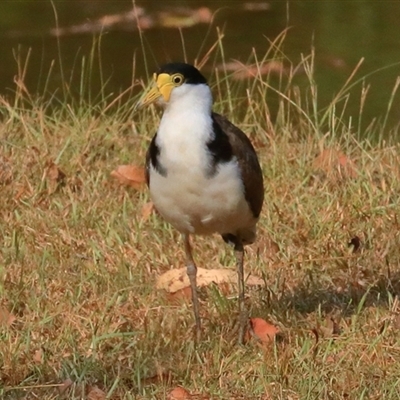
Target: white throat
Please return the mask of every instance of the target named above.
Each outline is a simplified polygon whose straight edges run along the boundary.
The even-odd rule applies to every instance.
[[[166,104],[157,134],[157,144],[160,149],[160,161],[170,173],[174,170],[183,172],[189,166],[193,166],[193,168],[207,168],[208,159],[206,152],[206,144],[210,139],[213,131],[211,114],[212,104],[212,97],[210,89],[206,84],[185,84],[179,87],[174,88],[171,94],[170,101]]]
[[[195,124],[192,118],[199,119],[210,116],[212,107],[212,97],[210,89],[207,84],[199,84],[195,85],[191,84],[185,84],[179,87],[174,88],[171,94],[170,101],[165,106],[164,113],[161,122],[162,125],[167,120],[168,124],[172,123],[172,119],[181,121],[182,123],[187,122],[192,126]]]

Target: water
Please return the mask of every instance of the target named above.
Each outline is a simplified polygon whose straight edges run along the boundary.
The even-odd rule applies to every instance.
[[[224,33],[223,45],[225,60],[235,59],[246,63],[253,49],[260,56],[264,55],[269,45],[267,38],[272,40],[289,26],[283,49],[288,59],[295,64],[314,47],[316,78],[321,106],[327,104],[344,83],[359,60],[365,58],[357,78],[376,72],[365,78],[364,85],[371,85],[363,117],[366,123],[374,118],[383,119],[396,78],[400,75],[400,36],[397,31],[400,18],[400,1],[324,1],[272,1],[268,2],[220,1],[145,1],[137,3],[138,10],[144,9],[141,19],[143,36],[141,40],[135,21],[126,17],[133,6],[131,0],[111,1],[80,0],[75,2],[54,1],[54,7],[50,2],[24,1],[3,1],[0,5],[0,94],[10,96],[15,90],[14,77],[18,74],[17,58],[22,65],[29,52],[29,61],[24,83],[30,92],[42,94],[45,86],[50,93],[57,89],[62,92],[62,82],[67,82],[77,96],[81,90],[79,80],[82,56],[86,56],[87,69],[94,42],[99,38],[99,19],[108,26],[102,30],[100,49],[101,69],[95,56],[90,81],[86,82],[95,94],[105,82],[107,92],[120,92],[131,85],[133,76],[146,78],[158,65],[168,61],[187,59],[191,61],[205,53],[216,40],[218,26]],[[358,114],[361,82],[353,88],[348,114]],[[399,124],[400,96],[396,94],[389,118],[390,127]],[[217,61],[213,55],[203,71],[208,76]],[[183,15],[179,8],[192,9],[192,14]],[[196,22],[196,18],[206,21],[213,15],[213,23]],[[180,30],[170,25],[190,25]],[[299,77],[299,85],[306,85],[306,79]],[[60,29],[55,31],[56,24],[55,11]]]

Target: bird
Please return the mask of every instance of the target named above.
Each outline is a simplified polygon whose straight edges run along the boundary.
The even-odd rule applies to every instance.
[[[197,286],[197,268],[192,252],[190,237],[194,235],[205,235],[220,234],[223,240],[234,247],[238,276],[239,330],[238,342],[243,344],[248,322],[248,317],[245,305],[244,254],[244,246],[253,243],[256,238],[256,225],[259,219],[264,199],[264,187],[262,171],[255,149],[246,134],[225,117],[212,111],[213,101],[211,89],[202,73],[195,66],[181,62],[173,62],[161,66],[153,76],[154,81],[151,89],[143,94],[135,108],[139,109],[154,103],[163,106],[163,111],[158,128],[150,143],[146,156],[146,177],[151,199],[156,209],[161,216],[182,234],[186,259],[186,271],[190,282],[195,323],[196,341],[201,340],[201,324]]]

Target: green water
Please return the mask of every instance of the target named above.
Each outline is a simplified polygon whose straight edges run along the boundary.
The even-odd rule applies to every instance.
[[[225,60],[235,59],[246,63],[253,49],[262,57],[269,46],[267,38],[272,40],[289,26],[283,49],[288,59],[295,64],[299,62],[302,55],[310,55],[311,47],[315,48],[315,75],[318,86],[319,100],[322,106],[328,103],[346,80],[361,57],[365,60],[356,78],[365,76],[364,85],[371,85],[364,113],[364,120],[366,124],[374,118],[383,119],[396,78],[400,75],[400,1],[371,0],[367,1],[338,0],[249,2],[237,1],[144,1],[136,3],[152,23],[141,31],[145,46],[143,54],[140,36],[134,22],[118,23],[103,30],[101,37],[101,69],[97,57],[93,63],[90,85],[93,93],[98,92],[102,84],[107,80],[106,91],[115,93],[125,89],[131,85],[134,68],[136,78],[145,77],[160,64],[173,60],[182,60],[185,56],[192,61],[198,54],[203,55],[217,38],[216,27],[224,31],[223,47]],[[0,3],[0,94],[10,97],[15,89],[14,79],[18,71],[16,59],[25,60],[30,51],[29,62],[24,82],[31,93],[42,93],[46,85],[49,94],[57,89],[62,94],[61,81],[70,82],[73,91],[80,92],[79,79],[82,56],[89,60],[94,43],[98,38],[95,21],[107,15],[115,18],[132,9],[132,1],[100,1],[90,0],[49,2],[33,0],[29,1],[4,1]],[[167,21],[174,20],[173,13],[179,13],[179,7],[195,10],[203,6],[214,16],[213,23],[200,23],[180,29],[166,27],[159,17],[164,12],[170,12]],[[347,117],[357,114],[362,82],[352,89]],[[389,118],[389,127],[399,125],[400,96],[396,95]],[[203,71],[207,76],[222,57],[211,56]],[[56,13],[59,27],[67,28],[58,38],[52,30],[56,27]],[[306,79],[300,76],[299,83],[306,90]],[[72,27],[81,27],[74,33],[67,30]],[[190,17],[180,18],[186,22]]]

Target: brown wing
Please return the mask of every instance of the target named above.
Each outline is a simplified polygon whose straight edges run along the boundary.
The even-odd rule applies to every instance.
[[[232,148],[233,155],[237,157],[245,190],[245,197],[253,214],[257,218],[261,212],[264,196],[264,188],[262,171],[254,148],[246,134],[224,117],[214,112],[212,116],[214,123],[218,124],[222,131],[228,136],[229,142]]]

